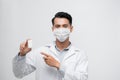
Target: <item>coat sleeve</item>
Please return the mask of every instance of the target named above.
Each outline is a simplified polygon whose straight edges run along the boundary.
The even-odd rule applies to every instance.
[[[13,59],[12,63],[13,65],[13,71],[14,75],[18,78],[22,78],[27,75],[31,73],[36,70],[35,63],[35,53],[32,51],[26,54],[28,55],[25,56],[20,56],[16,55]]]
[[[74,68],[67,68],[67,69],[64,69],[64,67],[62,67],[62,65],[61,65],[59,72],[63,78],[63,80],[88,80],[88,60],[87,57],[83,51],[80,53],[81,55],[78,57],[78,60],[76,66],[74,66]],[[72,67],[73,67],[73,66]]]

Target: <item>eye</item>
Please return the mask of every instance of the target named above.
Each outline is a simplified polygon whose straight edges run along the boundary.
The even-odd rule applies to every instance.
[[[69,26],[66,24],[64,24],[63,27],[66,28]]]
[[[55,28],[60,28],[60,25],[55,25]]]

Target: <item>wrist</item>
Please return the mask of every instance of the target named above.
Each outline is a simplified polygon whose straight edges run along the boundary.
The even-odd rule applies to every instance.
[[[19,52],[18,56],[25,56],[27,54],[24,54],[20,52]]]
[[[59,61],[56,65],[56,67],[59,71],[60,65]]]

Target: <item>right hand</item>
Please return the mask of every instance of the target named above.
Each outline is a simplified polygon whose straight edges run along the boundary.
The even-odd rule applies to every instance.
[[[23,56],[24,56],[33,49],[29,48],[28,47],[28,40],[26,40],[26,41],[21,43],[20,46],[20,54],[18,55]]]

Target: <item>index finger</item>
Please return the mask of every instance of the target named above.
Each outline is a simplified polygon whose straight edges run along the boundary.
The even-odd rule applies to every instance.
[[[41,52],[41,54],[47,57],[51,55],[49,55],[43,52]]]

